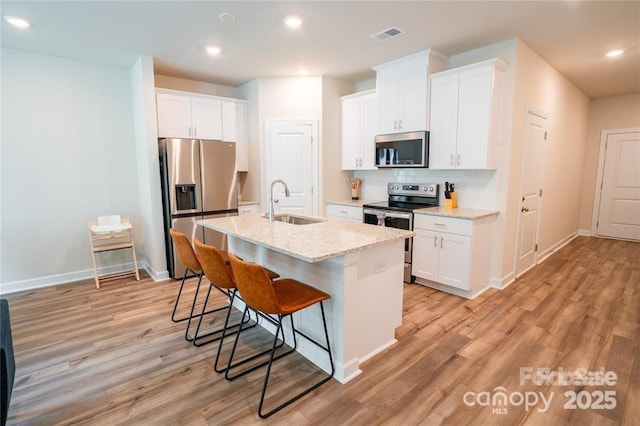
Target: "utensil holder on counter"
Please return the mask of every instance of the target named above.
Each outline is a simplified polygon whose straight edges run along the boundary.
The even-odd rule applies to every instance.
[[[457,193],[455,192],[450,192],[450,198],[444,200],[444,204],[445,208],[457,208]]]

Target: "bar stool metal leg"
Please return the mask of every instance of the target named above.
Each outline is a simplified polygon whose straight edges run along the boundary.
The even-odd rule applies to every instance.
[[[286,343],[284,331],[280,325],[271,318],[265,315],[261,315],[261,317],[272,322],[278,327],[274,336],[274,342],[272,349],[268,349],[237,362],[233,364],[233,360],[241,332],[246,329],[243,327],[244,322],[241,323],[229,356],[227,367],[221,371],[215,370],[219,372],[225,371],[225,379],[231,381],[239,377],[243,376],[268,364],[269,360],[264,361],[239,373],[231,376],[230,371],[234,368],[243,365],[265,355],[270,354],[273,359],[279,359],[294,352],[296,348],[296,344],[289,350],[275,356],[273,356],[272,351],[281,347]],[[245,308],[243,315],[243,320],[250,310],[248,304]],[[281,332],[282,334],[281,344],[277,344],[278,337]],[[219,348],[219,352],[223,342],[221,340]]]
[[[327,328],[323,302],[319,302],[322,315],[324,332],[326,341],[326,348],[318,342],[301,332],[295,329],[292,314],[288,314],[290,319],[294,337],[294,342],[296,333],[301,335],[314,344],[324,350],[328,352],[331,369],[331,373],[319,381],[267,412],[263,414],[263,408],[267,390],[272,363],[278,358],[274,357],[277,334],[272,347],[261,395],[258,412],[259,416],[264,419],[270,416],[276,412],[296,401],[328,381],[332,378],[335,371],[335,367],[333,362]],[[278,315],[278,329],[282,328],[283,315]]]

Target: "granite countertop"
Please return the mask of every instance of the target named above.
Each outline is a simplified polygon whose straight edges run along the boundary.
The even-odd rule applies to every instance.
[[[382,200],[358,200],[344,199],[342,200],[332,200],[327,202],[327,204],[332,204],[348,206],[355,207],[363,207],[364,204],[368,204],[378,202]]]
[[[310,263],[319,262],[329,258],[340,256],[367,248],[411,237],[416,234],[412,231],[339,221],[330,219],[320,218],[322,222],[302,225],[297,225],[276,221],[271,223],[265,218],[258,216],[233,216],[196,221],[200,225],[273,250]],[[292,215],[296,216],[309,217],[300,215]]]
[[[429,215],[466,219],[472,220],[495,215],[498,215],[498,211],[464,208],[448,208],[440,206],[413,210],[414,214]]]

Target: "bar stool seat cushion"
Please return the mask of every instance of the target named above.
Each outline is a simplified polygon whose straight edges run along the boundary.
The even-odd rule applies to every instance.
[[[307,307],[331,297],[327,294],[292,278],[284,278],[272,281],[272,285],[252,285],[240,290],[244,300],[248,302],[253,308],[268,314],[286,315]],[[233,269],[236,276],[236,281],[241,280],[245,282],[268,283],[271,279],[266,269],[256,264],[244,263],[242,267]],[[238,275],[244,273],[244,277]]]

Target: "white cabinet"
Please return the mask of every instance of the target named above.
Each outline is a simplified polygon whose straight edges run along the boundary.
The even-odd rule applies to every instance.
[[[377,98],[375,90],[368,91],[341,97],[342,111],[342,170],[351,170],[375,169],[375,147],[374,138],[377,133],[378,119]]]
[[[247,106],[245,101],[237,100],[222,100],[222,140],[236,142],[236,159],[237,171],[248,171],[247,129],[246,124]]]
[[[379,106],[379,124],[378,133],[383,134],[413,131],[429,130],[429,88],[428,83],[430,74],[444,69],[444,56],[434,50],[427,50],[374,67],[376,71],[376,89]]]
[[[327,215],[329,218],[356,223],[363,223],[363,211],[362,207],[356,206],[350,206],[339,204],[327,203],[326,207],[327,211]]]
[[[204,96],[192,96],[176,93],[169,93],[157,92],[157,99],[158,137],[192,138],[222,140],[222,103],[220,99]]]
[[[475,64],[446,71],[432,75],[431,80],[430,137],[429,167],[433,169],[497,169],[497,153],[502,85],[502,77],[505,64],[497,58]]]
[[[260,215],[261,213],[260,208],[260,204],[259,203],[256,203],[252,204],[243,204],[238,206],[238,214],[241,215]]]
[[[158,133],[158,137],[207,139],[228,141],[236,143],[236,161],[237,171],[248,171],[247,122],[247,106],[246,101],[237,99],[225,98],[164,89],[157,89],[156,94]]]
[[[414,220],[414,230],[416,234],[413,240],[412,275],[416,276],[416,282],[427,285],[467,297],[472,297],[488,287],[490,283],[490,260],[492,225],[495,216],[487,216],[476,220],[416,214]]]

